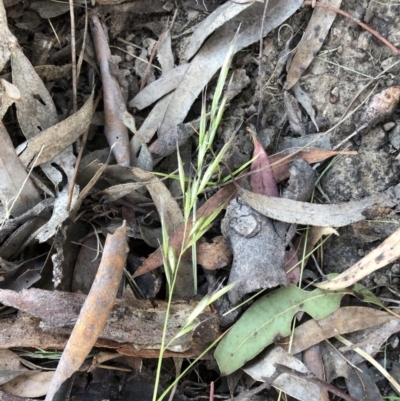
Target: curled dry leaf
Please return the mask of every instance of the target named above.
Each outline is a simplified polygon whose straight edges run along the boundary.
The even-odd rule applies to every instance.
[[[254,159],[251,165],[250,185],[253,192],[270,196],[279,197],[279,193],[277,185],[274,176],[270,167],[270,161],[268,156],[263,147],[258,140],[255,134],[252,130],[249,130],[252,136],[253,141],[254,145],[253,158]]]
[[[373,96],[368,103],[361,112],[361,116],[356,123],[357,127],[361,127],[366,123],[367,127],[365,131],[391,116],[395,110],[397,106],[400,101],[400,86],[393,86],[388,88]]]
[[[121,279],[127,256],[126,228],[125,224],[112,235],[108,235],[106,241],[101,262],[95,279],[92,286],[89,294],[86,299],[74,328],[60,360],[46,397],[46,401],[51,401],[60,387],[80,366],[94,345],[98,337],[105,325],[110,312],[114,304],[116,295]]]
[[[91,18],[91,29],[93,40],[95,46],[97,58],[99,63],[103,87],[105,128],[105,134],[118,164],[125,166],[130,166],[130,161],[129,142],[128,131],[122,120],[122,115],[126,110],[126,106],[122,94],[121,89],[116,78],[110,71],[111,59],[111,53],[105,32],[99,19],[95,14]]]
[[[333,204],[314,204],[303,202],[294,201],[289,199],[270,197],[254,193],[240,187],[239,193],[250,206],[262,214],[273,219],[289,223],[294,223],[306,225],[327,227],[331,226],[340,227],[348,225],[355,222],[364,220],[366,217],[362,214],[367,208],[375,206],[390,207],[397,205],[400,201],[400,184],[382,192],[362,199],[358,201],[350,201],[345,203]]]
[[[329,290],[336,290],[348,287],[368,275],[394,261],[400,256],[400,228],[375,249],[368,254],[358,262],[341,274],[333,279],[326,282],[315,284],[317,287]]]

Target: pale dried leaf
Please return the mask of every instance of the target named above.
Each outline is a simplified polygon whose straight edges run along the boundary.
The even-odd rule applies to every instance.
[[[296,83],[293,88],[293,92],[296,99],[303,107],[305,109],[311,120],[314,124],[318,133],[319,129],[315,119],[316,115],[315,111],[312,106],[311,100],[308,94],[301,88],[299,83]]]
[[[317,344],[338,334],[344,334],[356,331],[375,326],[380,326],[397,319],[392,315],[384,311],[373,309],[369,307],[363,307],[342,307],[326,317],[317,321],[311,320],[304,323],[295,329],[291,350],[291,353],[294,355],[305,350],[313,345]]]
[[[296,84],[304,72],[317,54],[323,43],[325,38],[329,31],[332,24],[336,17],[336,13],[324,8],[315,7],[312,15],[300,44],[289,68],[284,89],[288,90]],[[322,2],[332,5],[333,7],[340,8],[341,0],[325,0]]]
[[[19,101],[21,96],[19,90],[13,85],[4,79],[0,79],[0,119],[2,119],[4,115],[10,106],[15,102]]]
[[[235,17],[247,8],[253,5],[251,1],[247,1],[242,3],[235,1],[227,1],[219,7],[200,23],[196,28],[191,38],[190,44],[186,50],[183,58],[187,60],[193,57],[207,38],[217,29],[227,22]]]
[[[159,39],[159,44],[157,50],[157,58],[161,66],[163,75],[174,68],[174,55],[172,49],[171,30],[169,29],[161,35]]]
[[[217,29],[211,37],[205,43],[192,61],[181,83],[174,93],[173,98],[170,103],[159,131],[159,135],[163,135],[172,128],[184,120],[191,106],[203,89],[221,66],[222,66],[231,43],[236,33],[238,25],[241,23],[241,30],[236,40],[235,53],[260,39],[261,18],[260,17],[263,13],[263,3],[255,2],[238,15],[237,19]],[[302,4],[301,0],[279,1],[271,6],[263,25],[264,29],[262,35],[266,36],[270,31],[278,26],[295,12]]]
[[[16,105],[18,121],[22,131],[25,137],[30,140],[37,136],[42,136],[42,134],[52,127],[59,127],[57,112],[52,98],[44,84],[35,71],[32,65],[20,48],[16,48],[12,55],[12,75],[13,83],[19,90],[21,94],[21,99]],[[58,151],[50,156],[45,157],[47,152],[44,151],[42,155],[43,159],[39,164],[43,164],[51,161],[61,167],[64,171],[67,177],[71,177],[73,173],[75,158],[70,145],[73,141],[65,144],[61,141],[62,147],[58,146]],[[55,185],[59,184],[63,178],[61,173],[49,163],[42,166],[43,171],[52,180]],[[35,150],[34,154],[29,161],[22,163],[26,166],[40,150],[42,145],[57,144],[60,135],[57,131],[58,136],[54,134],[47,138],[47,142],[42,142],[40,146]]]
[[[8,349],[2,348],[0,351],[0,385],[1,385],[11,380],[27,370],[21,363],[18,356],[15,353]]]
[[[247,365],[244,369],[254,380],[263,382],[272,377],[276,369],[273,365],[277,363],[290,367],[295,370],[306,373],[309,372],[305,365],[296,358],[285,351],[280,347],[276,346],[271,350],[264,353],[254,361]],[[280,375],[272,382],[272,386],[297,399],[303,401],[321,401],[320,388],[315,384],[303,378],[295,377],[285,373]]]
[[[30,371],[23,374],[4,384],[1,388],[9,393],[21,397],[41,397],[47,394],[51,381],[54,375],[53,371],[46,372],[34,371]]]
[[[2,145],[0,148],[0,199],[9,214],[14,216],[19,215],[24,213],[41,201],[40,194],[28,176],[28,174],[17,155],[12,142],[4,126],[0,121],[0,141]],[[10,208],[13,203],[13,209]]]
[[[54,205],[53,213],[51,219],[44,225],[40,229],[38,233],[36,233],[36,237],[41,244],[54,236],[61,225],[69,216],[70,212],[67,208],[68,201],[69,195],[69,187],[65,186],[62,191],[57,194]],[[72,197],[71,205],[74,206],[78,198],[79,192],[78,188],[75,186]]]
[[[400,228],[375,249],[369,253],[357,263],[333,279],[322,283],[315,284],[317,287],[329,290],[335,290],[348,287],[375,271],[398,259],[400,255]]]
[[[240,189],[240,193],[244,200],[254,209],[265,216],[284,222],[315,226],[330,227],[328,226],[342,227],[358,221],[362,221],[366,218],[362,212],[367,208],[375,206],[392,207],[398,204],[400,200],[400,184],[382,192],[359,200],[336,204],[314,204],[303,202],[294,201],[289,199],[270,197],[254,193],[242,188]]]
[[[18,147],[16,152],[20,151],[20,159],[25,166],[29,165],[36,155],[41,151],[40,155],[35,165],[40,165],[52,161],[56,163],[55,157],[67,147],[77,140],[89,126],[93,112],[93,92],[81,109],[65,120],[43,131],[39,134]]]
[[[33,10],[37,11],[40,16],[45,19],[57,17],[66,13],[69,11],[69,4],[56,2],[47,0],[43,0],[45,1],[40,1],[32,2],[30,6]]]
[[[17,45],[17,40],[8,28],[6,11],[2,0],[0,0],[0,71],[2,71],[10,59],[12,53]]]
[[[159,79],[152,83],[148,85],[141,91],[129,102],[129,106],[137,108],[139,111],[149,106],[160,98],[174,90],[178,86],[182,80],[190,64],[183,64],[162,74],[162,76]]]
[[[178,227],[182,224],[184,220],[183,215],[177,202],[172,196],[170,192],[163,182],[153,174],[144,170],[133,167],[131,169],[134,175],[136,175],[141,181],[145,183],[146,187],[150,194],[154,202],[158,212],[165,220],[167,230],[170,234]]]

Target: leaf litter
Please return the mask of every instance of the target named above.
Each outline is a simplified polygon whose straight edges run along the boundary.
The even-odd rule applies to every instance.
[[[96,11],[75,7],[76,27],[68,21],[69,6],[39,2],[14,2],[0,3],[1,69],[0,113],[2,117],[0,257],[0,296],[5,317],[0,320],[0,343],[6,344],[0,361],[13,360],[19,351],[6,349],[29,347],[64,350],[54,372],[38,372],[38,365],[27,360],[28,372],[18,364],[2,378],[2,393],[26,398],[44,396],[51,401],[71,376],[88,367],[85,357],[103,347],[112,348],[120,355],[144,358],[175,357],[212,358],[211,346],[230,323],[234,324],[214,351],[220,373],[227,374],[241,368],[265,385],[248,391],[270,393],[270,385],[299,400],[326,399],[328,391],[349,400],[362,394],[380,399],[378,386],[362,389],[372,374],[360,355],[339,345],[333,337],[343,333],[374,357],[389,336],[399,331],[397,314],[357,281],[378,280],[378,270],[398,260],[396,229],[376,237],[366,231],[375,224],[392,224],[398,201],[398,121],[399,85],[394,64],[390,62],[393,75],[378,74],[388,66],[398,40],[393,11],[369,6],[366,21],[375,13],[385,23],[366,25],[352,2],[342,5],[340,1],[311,4],[315,9],[301,8],[303,1],[218,1],[216,5],[184,0],[178,9],[163,1],[126,3],[102,1]],[[358,187],[356,165],[366,153],[383,153],[389,167],[382,173],[372,159],[370,177],[381,177],[379,189],[366,185],[340,203],[329,199],[333,191],[341,195],[341,174],[334,181],[324,169],[336,169],[324,161],[335,156],[345,161],[347,181]],[[345,263],[338,276],[318,284],[333,263],[322,255],[332,242],[321,237],[335,233],[340,240],[353,223],[364,221],[370,225],[353,227],[364,242],[356,259]],[[345,115],[339,132],[320,132],[321,128],[337,125],[340,115],[361,105],[353,105],[352,94],[363,87],[354,70],[381,78],[380,88],[352,120]],[[173,387],[180,397],[184,393],[161,369],[156,372],[145,362],[137,380],[144,386],[146,374],[155,377],[158,389]],[[343,351],[350,364],[325,379],[320,372],[330,364],[327,340],[336,347],[336,362]],[[81,74],[71,73],[71,50],[84,60]],[[109,238],[118,238],[119,244],[112,252],[108,273],[100,280],[109,253]],[[375,306],[340,305],[346,293]],[[350,396],[335,388],[330,382],[341,375],[346,378]],[[163,284],[174,277],[172,303],[164,301]],[[226,85],[215,82],[214,76],[221,67]],[[187,193],[197,195],[188,215]],[[304,365],[289,354],[304,352]],[[364,41],[367,31],[382,42]],[[205,127],[211,132],[209,144],[202,139]],[[367,246],[369,238],[377,238],[384,243]],[[232,381],[231,392],[245,395]],[[91,274],[82,274],[90,257]],[[286,21],[292,29],[284,30],[276,29]],[[310,281],[321,289],[303,289]],[[389,298],[383,286],[375,294]],[[230,68],[226,54],[236,55]],[[104,377],[93,361],[95,376]],[[124,363],[115,362],[114,368],[125,368]],[[71,106],[76,93],[79,107]],[[197,297],[193,286],[200,279]],[[178,274],[167,269],[179,265]],[[351,39],[346,32],[358,29]],[[90,247],[86,255],[77,250]],[[102,398],[111,398],[104,388]],[[386,39],[378,31],[386,29]]]

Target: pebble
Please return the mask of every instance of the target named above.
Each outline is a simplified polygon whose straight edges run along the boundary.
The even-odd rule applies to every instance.
[[[397,124],[393,122],[389,122],[383,125],[384,132],[388,132],[393,129],[396,125]]]
[[[390,143],[396,150],[400,150],[400,124],[397,124],[392,130],[389,134],[389,138],[388,138]]]

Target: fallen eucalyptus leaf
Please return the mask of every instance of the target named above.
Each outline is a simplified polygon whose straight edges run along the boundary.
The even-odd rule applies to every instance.
[[[400,254],[400,228],[375,249],[368,254],[358,262],[335,278],[326,282],[315,284],[318,288],[322,288],[328,290],[336,290],[348,287],[366,276],[399,258]]]
[[[302,40],[299,45],[296,53],[289,68],[284,89],[288,90],[297,83],[300,78],[317,54],[323,43],[329,31],[332,24],[336,17],[336,13],[329,10],[316,7],[306,29]],[[327,3],[339,9],[342,0],[327,0],[323,3]]]
[[[354,306],[350,307],[342,307],[329,315],[317,321],[311,320],[304,323],[295,329],[290,353],[294,355],[305,350],[310,347],[338,334],[344,334],[356,331],[375,326],[382,325],[396,319],[394,316],[384,311],[377,310],[369,307]]]
[[[290,334],[292,318],[300,311],[306,312],[316,320],[321,319],[336,310],[344,293],[326,292],[318,289],[308,292],[291,285],[285,288],[280,288],[259,299],[251,305],[218,345],[214,355],[222,374],[227,375],[242,367],[245,363],[253,358],[274,341]]]
[[[365,209],[373,206],[388,207],[392,207],[396,205],[400,202],[400,185],[397,185],[383,192],[369,196],[357,201],[352,201],[336,204],[314,204],[303,202],[294,201],[289,199],[270,197],[254,193],[242,188],[238,190],[243,199],[254,209],[265,216],[284,222],[315,226],[330,227],[342,227],[358,221],[362,221],[366,218],[363,214]]]

